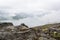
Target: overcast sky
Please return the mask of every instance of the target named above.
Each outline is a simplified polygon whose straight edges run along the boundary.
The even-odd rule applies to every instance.
[[[27,22],[27,19],[26,20],[23,20],[23,22],[27,22],[27,24],[30,23],[31,21],[33,21],[32,24],[37,23],[38,24],[38,23],[41,24],[41,23],[44,24],[44,23],[48,23],[48,22],[60,22],[60,0],[0,0],[0,19],[4,18],[5,19],[5,16],[6,18],[11,19],[11,17],[10,16],[16,16],[17,17],[18,16],[19,17],[20,16],[20,13],[28,13],[29,14],[37,15],[38,16],[37,18],[34,18],[32,17],[32,19],[30,20],[30,19],[28,19],[28,22]],[[16,15],[17,13],[18,15]],[[36,14],[39,14],[39,15]],[[19,14],[18,13],[19,13]],[[19,16],[18,15],[19,15]],[[2,17],[1,16],[2,16]],[[36,20],[35,19],[36,19]],[[35,21],[34,21],[35,20]],[[37,21],[38,20],[38,21]]]
[[[17,13],[22,12],[29,13],[40,14],[40,12],[44,12],[42,13],[46,12],[44,13],[48,12],[52,12],[59,13],[60,9],[60,0],[0,0],[0,12],[3,11],[1,12],[5,12],[3,14],[7,14],[6,13],[10,15],[10,16],[15,14],[17,11]],[[1,15],[2,13],[0,13]]]
[[[60,10],[60,0],[0,0],[0,9],[9,10],[9,12],[14,11],[14,12],[17,11],[23,12],[30,11],[34,11],[47,10]]]

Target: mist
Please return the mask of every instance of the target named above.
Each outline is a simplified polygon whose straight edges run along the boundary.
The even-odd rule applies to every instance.
[[[10,1],[6,0],[0,0],[0,22],[11,22],[15,25],[20,25],[18,24],[24,23],[29,26],[31,27],[41,25],[52,23],[59,23],[60,21],[60,0],[8,0]]]

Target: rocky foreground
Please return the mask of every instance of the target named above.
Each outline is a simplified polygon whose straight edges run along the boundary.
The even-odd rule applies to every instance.
[[[0,23],[0,40],[60,40],[60,23],[50,24],[45,25],[41,26],[38,26],[30,28],[26,25],[23,23],[21,25],[15,26],[11,23]]]

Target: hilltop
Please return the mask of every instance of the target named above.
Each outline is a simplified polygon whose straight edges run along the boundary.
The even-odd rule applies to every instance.
[[[60,23],[48,24],[42,26],[38,26],[30,28],[26,25],[23,23],[17,26],[15,26],[11,23],[0,23],[0,40],[60,40]]]

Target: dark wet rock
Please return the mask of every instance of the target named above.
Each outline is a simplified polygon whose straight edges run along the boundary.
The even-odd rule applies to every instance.
[[[13,24],[8,22],[9,23],[0,23],[0,26],[13,26]]]
[[[28,26],[23,23],[22,22],[21,26],[24,26],[28,28]]]

